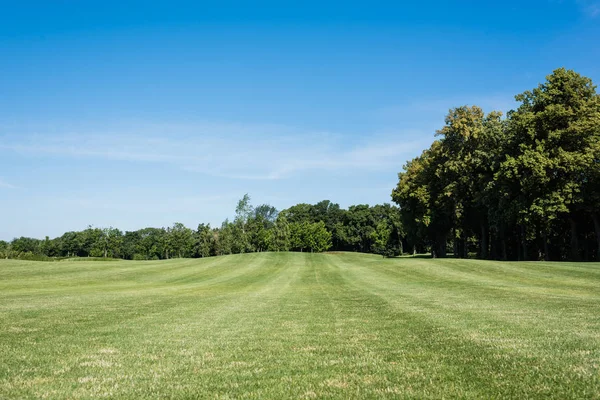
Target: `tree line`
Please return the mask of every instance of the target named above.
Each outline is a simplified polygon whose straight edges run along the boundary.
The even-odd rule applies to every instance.
[[[519,106],[504,117],[498,110],[486,114],[479,106],[462,106],[450,110],[441,129],[436,132],[437,139],[421,155],[405,164],[391,198],[399,207],[388,204],[372,206],[358,204],[345,209],[327,199],[314,205],[301,203],[280,212],[268,204],[253,207],[247,194],[239,201],[232,221],[226,220],[218,228],[202,223],[194,230],[179,223],[167,228],[148,228],[127,232],[114,228],[88,228],[82,231],[66,233],[58,238],[41,240],[21,236],[8,243],[0,240],[0,257],[28,258],[51,257],[108,257],[130,259],[166,259],[176,257],[203,257],[228,254],[267,251],[356,251],[391,256],[399,255],[404,251],[423,253],[429,252],[435,257],[453,256],[505,260],[600,260],[600,98],[591,80],[573,71],[562,68],[556,70],[538,87],[515,96]]]
[[[452,108],[445,119],[445,125],[437,133],[438,139],[418,157],[408,162],[399,175],[399,182],[392,194],[393,200],[400,206],[402,223],[408,245],[421,251],[430,250],[434,256],[444,257],[451,252],[457,257],[467,257],[470,252],[483,259],[520,260],[600,260],[600,98],[591,80],[571,70],[557,69],[540,86],[515,96],[519,107],[507,113],[506,119],[497,110],[486,114],[477,105]]]
[[[16,238],[10,242],[0,241],[0,257],[38,260],[77,257],[91,257],[151,260],[178,258],[195,258],[253,252],[276,251],[322,252],[327,250],[368,252],[389,256],[399,255],[402,250],[402,234],[399,209],[388,204],[372,206],[358,204],[343,210],[338,204],[325,200],[313,205],[301,203],[279,212],[275,207],[265,204],[253,207],[250,196],[246,194],[238,203],[233,221],[226,220],[217,228],[201,222],[195,230],[177,222],[166,228],[149,228],[124,232],[114,227],[104,228],[90,227],[81,231],[68,232],[54,239],[47,237],[43,240],[26,237]]]

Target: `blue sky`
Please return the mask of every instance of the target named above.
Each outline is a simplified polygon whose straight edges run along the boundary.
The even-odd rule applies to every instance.
[[[166,226],[178,221],[195,228],[200,221],[216,225],[233,214],[237,200],[249,192],[254,204],[269,203],[281,209],[297,203],[329,199],[343,205],[388,202],[402,165],[430,144],[449,107],[475,103],[488,111],[514,108],[513,96],[538,84],[555,68],[566,66],[600,82],[600,0],[474,2],[420,1],[406,5],[401,2],[201,2],[104,2],[63,1],[1,1],[0,28],[0,239],[9,240],[16,236],[52,237],[90,225],[131,230],[149,226]]]

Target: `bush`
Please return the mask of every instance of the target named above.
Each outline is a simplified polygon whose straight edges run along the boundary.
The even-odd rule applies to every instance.
[[[27,252],[22,252],[17,254],[13,254],[11,258],[22,260],[33,261],[56,261],[56,259],[52,257],[50,257],[43,255],[35,254],[29,251]]]

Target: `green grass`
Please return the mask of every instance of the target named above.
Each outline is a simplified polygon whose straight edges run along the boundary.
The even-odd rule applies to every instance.
[[[472,260],[390,259],[358,254],[263,253],[194,260],[52,263],[0,260],[0,398],[276,398],[557,398],[600,398],[600,263],[503,263]]]

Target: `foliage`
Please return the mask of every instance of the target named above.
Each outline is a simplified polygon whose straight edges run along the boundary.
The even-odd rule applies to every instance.
[[[121,258],[133,260],[151,260],[177,258],[196,258],[241,253],[271,251],[297,251],[322,252],[330,249],[339,250],[369,252],[390,256],[402,254],[402,231],[398,207],[387,204],[371,207],[367,205],[352,206],[346,210],[326,199],[314,205],[298,204],[280,212],[270,204],[252,205],[250,196],[246,193],[237,205],[233,222],[225,220],[219,228],[213,228],[208,224],[199,224],[195,231],[180,222],[166,228],[145,228],[135,231],[123,232],[115,228],[98,228],[91,226],[82,231],[68,232],[57,238],[41,240],[23,237],[15,239],[10,243],[0,242],[0,256],[7,258],[18,258],[22,254],[38,255],[37,259],[42,260],[46,257]],[[377,237],[372,234],[385,225],[385,237]]]
[[[469,251],[477,250],[477,255],[482,258],[513,259],[600,259],[600,223],[596,223],[600,209],[599,183],[600,125],[600,99],[591,80],[572,71],[558,69],[536,88],[516,96],[521,105],[502,121],[500,112],[485,113],[477,106],[450,109],[444,127],[437,132],[439,138],[419,157],[406,164],[392,195],[394,201],[400,205],[402,221],[407,233],[407,241],[414,246],[429,247],[434,255],[444,256],[449,243],[456,257],[467,257]],[[563,240],[570,235],[568,244]]]
[[[352,205],[345,209],[327,199],[314,204],[300,203],[280,211],[268,204],[253,206],[247,193],[237,203],[233,220],[225,220],[218,228],[200,223],[194,231],[180,222],[166,228],[146,228],[124,233],[115,228],[88,227],[79,232],[67,232],[58,238],[41,240],[23,237],[0,244],[0,257],[16,258],[29,254],[47,257],[109,257],[144,260],[197,257],[265,251],[350,251],[379,254],[388,257],[400,255],[406,250],[413,253],[430,251],[434,257],[443,257],[450,253],[457,257],[468,257],[470,253],[484,259],[521,260],[600,260],[600,98],[591,80],[567,69],[557,69],[539,86],[516,96],[519,106],[504,117],[497,111],[486,113],[478,106],[462,106],[451,109],[431,146],[405,165],[392,192],[392,199],[399,207],[386,204],[371,206],[364,204]]]

